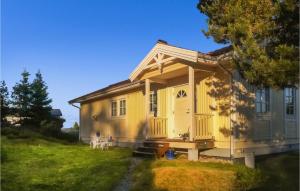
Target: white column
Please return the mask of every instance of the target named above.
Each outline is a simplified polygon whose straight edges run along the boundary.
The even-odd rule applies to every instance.
[[[190,141],[193,141],[195,136],[195,122],[194,118],[195,108],[195,88],[194,75],[194,71],[193,67],[189,66],[189,105],[190,113],[189,111],[190,119]]]
[[[144,136],[147,138],[148,138],[149,132],[149,122],[150,106],[150,81],[149,79],[145,79],[145,111],[146,127]]]

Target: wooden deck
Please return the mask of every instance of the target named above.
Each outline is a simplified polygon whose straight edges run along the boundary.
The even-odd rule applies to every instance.
[[[159,138],[150,138],[144,141],[149,143],[153,142],[154,143],[168,143],[170,148],[174,148],[189,149],[200,149],[198,150],[214,148],[214,140],[212,139],[204,139],[192,141],[188,141],[188,140],[185,141],[181,139],[160,138]]]

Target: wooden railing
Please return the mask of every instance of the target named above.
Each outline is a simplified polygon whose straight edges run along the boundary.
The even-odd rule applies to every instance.
[[[195,114],[195,139],[209,139],[213,138],[213,121],[212,114]]]
[[[166,137],[167,137],[167,130],[168,132],[167,125],[167,118],[159,117],[151,117],[149,120],[149,135],[151,138]]]

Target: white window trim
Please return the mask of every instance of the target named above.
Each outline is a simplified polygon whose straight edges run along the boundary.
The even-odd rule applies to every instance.
[[[119,109],[118,107],[119,111],[119,115],[117,115],[121,117],[126,116],[127,112],[127,102],[125,98],[121,99],[119,101]],[[125,114],[121,114],[121,101],[125,101],[125,105],[124,106],[125,110]]]
[[[283,104],[284,102],[284,113],[285,119],[296,119],[297,113],[297,91],[296,87],[287,87],[283,88],[283,98],[284,96],[283,100],[284,98]],[[294,114],[290,115],[292,114],[287,114],[286,110],[287,108],[286,109],[287,104],[286,99],[286,93],[285,89],[287,88],[291,88],[294,89],[292,97],[293,95],[294,99],[294,106],[293,104],[294,110]]]
[[[118,116],[118,101],[116,100],[111,100],[110,105],[110,116],[113,118]],[[113,115],[113,102],[117,103],[116,104],[116,115]]]
[[[254,111],[256,115],[256,118],[259,120],[271,120],[272,114],[271,115],[272,111],[272,90],[269,86],[268,90],[269,92],[269,110],[266,112],[257,112],[256,109],[256,90],[257,90],[256,88],[254,93],[255,95],[255,111]]]
[[[151,111],[151,104],[153,103],[151,99],[151,95],[154,95],[155,93],[155,91],[150,91],[149,103],[150,105],[149,106],[149,110],[150,114],[154,115],[155,112],[153,111]],[[156,110],[159,110],[158,109],[158,95],[156,91]],[[155,111],[157,112],[159,111]]]
[[[112,119],[125,118],[127,114],[127,101],[126,96],[118,96],[120,97],[115,97],[110,100],[110,116]],[[120,115],[120,102],[121,100],[125,100],[125,106],[126,112],[125,110],[125,115]],[[116,105],[117,108],[117,114],[116,116],[112,116],[112,102],[114,102],[114,100],[117,104],[116,103],[117,107]]]

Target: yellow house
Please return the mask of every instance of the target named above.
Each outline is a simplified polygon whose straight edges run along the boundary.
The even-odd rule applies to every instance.
[[[241,77],[237,71],[231,68],[229,62],[232,52],[230,47],[225,48],[208,53],[203,53],[170,45],[160,39],[129,76],[128,80],[123,81],[69,101],[73,106],[76,102],[80,104],[80,139],[88,142],[95,132],[99,131],[102,136],[112,136],[119,146],[139,146],[144,140],[153,141],[168,142],[170,147],[199,150],[202,155],[225,157],[240,157],[249,152],[253,152],[257,155],[284,151],[297,148],[299,143],[299,103],[295,103],[299,98],[299,91],[297,87],[287,87],[281,90],[276,90],[264,87],[260,88],[251,86]],[[183,136],[189,140],[183,141]]]

